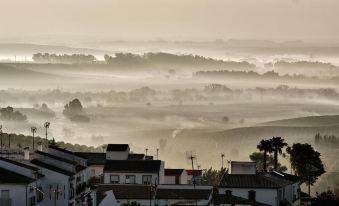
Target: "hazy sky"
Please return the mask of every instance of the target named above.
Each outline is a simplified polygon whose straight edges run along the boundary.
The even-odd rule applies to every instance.
[[[46,35],[59,37],[78,36],[78,35],[116,40],[146,40],[159,39],[182,40],[213,40],[218,38],[227,39],[231,38],[244,39],[304,40],[309,41],[334,41],[339,42],[339,0],[0,0],[0,38],[33,36],[42,36]]]

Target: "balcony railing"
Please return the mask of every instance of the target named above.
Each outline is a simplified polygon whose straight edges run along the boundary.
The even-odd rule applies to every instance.
[[[12,199],[10,198],[0,198],[0,206],[12,206]]]

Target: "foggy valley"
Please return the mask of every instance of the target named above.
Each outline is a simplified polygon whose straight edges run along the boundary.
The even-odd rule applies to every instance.
[[[325,0],[321,2],[300,0],[276,1],[195,0],[179,1],[128,0],[124,1],[47,1],[39,0],[29,3],[21,0],[9,1],[0,4],[0,119],[1,147],[0,168],[4,157],[3,148],[24,151],[28,146],[32,153],[46,141],[46,146],[57,146],[76,156],[78,152],[104,155],[107,161],[107,149],[110,144],[127,144],[129,154],[144,154],[144,160],[151,157],[166,162],[164,168],[190,168],[195,191],[195,169],[201,172],[205,184],[215,188],[223,183],[234,162],[255,162],[255,173],[275,172],[278,166],[280,174],[302,176],[301,189],[297,191],[298,201],[303,193],[309,204],[298,204],[293,195],[294,206],[308,205],[319,206],[313,202],[329,196],[339,203],[339,29],[337,21],[339,17],[339,2],[334,0]],[[307,164],[307,181],[305,171],[298,170],[295,162],[304,160],[310,157],[293,158],[300,151],[300,145],[314,153],[319,167],[310,180],[311,165]],[[140,206],[144,204],[120,203],[115,205]],[[98,191],[105,178],[103,173],[100,184],[94,187]],[[282,141],[280,146],[274,146],[274,141]],[[120,182],[115,180],[110,176],[110,183]],[[229,197],[226,189],[222,195]],[[30,140],[35,135],[35,144]],[[284,196],[285,190],[277,195]]]

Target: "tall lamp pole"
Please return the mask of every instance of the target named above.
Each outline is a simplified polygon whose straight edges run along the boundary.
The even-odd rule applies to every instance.
[[[44,125],[45,130],[46,142],[46,148],[48,148],[48,129],[50,125],[50,122],[45,122]]]
[[[8,142],[9,140],[8,145],[9,150],[11,146],[11,134],[8,134]]]
[[[31,143],[33,144],[32,146],[33,152],[35,149],[35,141],[34,136],[36,132],[37,128],[35,127],[31,127],[32,137],[33,142]]]
[[[2,140],[3,134],[2,129],[2,125],[0,125],[0,136],[1,140],[0,145],[1,143],[1,155],[2,157],[3,147],[3,138]]]

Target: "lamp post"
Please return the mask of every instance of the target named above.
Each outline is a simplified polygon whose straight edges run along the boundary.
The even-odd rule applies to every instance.
[[[34,152],[35,149],[35,141],[34,136],[36,132],[37,128],[35,127],[31,127],[32,137],[32,142],[33,140],[32,145],[33,143],[32,148]]]
[[[3,138],[2,140],[3,134],[2,129],[2,125],[0,125],[0,135],[1,141],[0,139],[1,149],[1,155],[2,157],[3,148],[3,143],[2,142]]]
[[[50,125],[50,122],[45,122],[44,125],[45,130],[46,142],[46,148],[48,148],[48,129]]]
[[[11,134],[8,134],[8,147],[10,150],[11,144]]]

